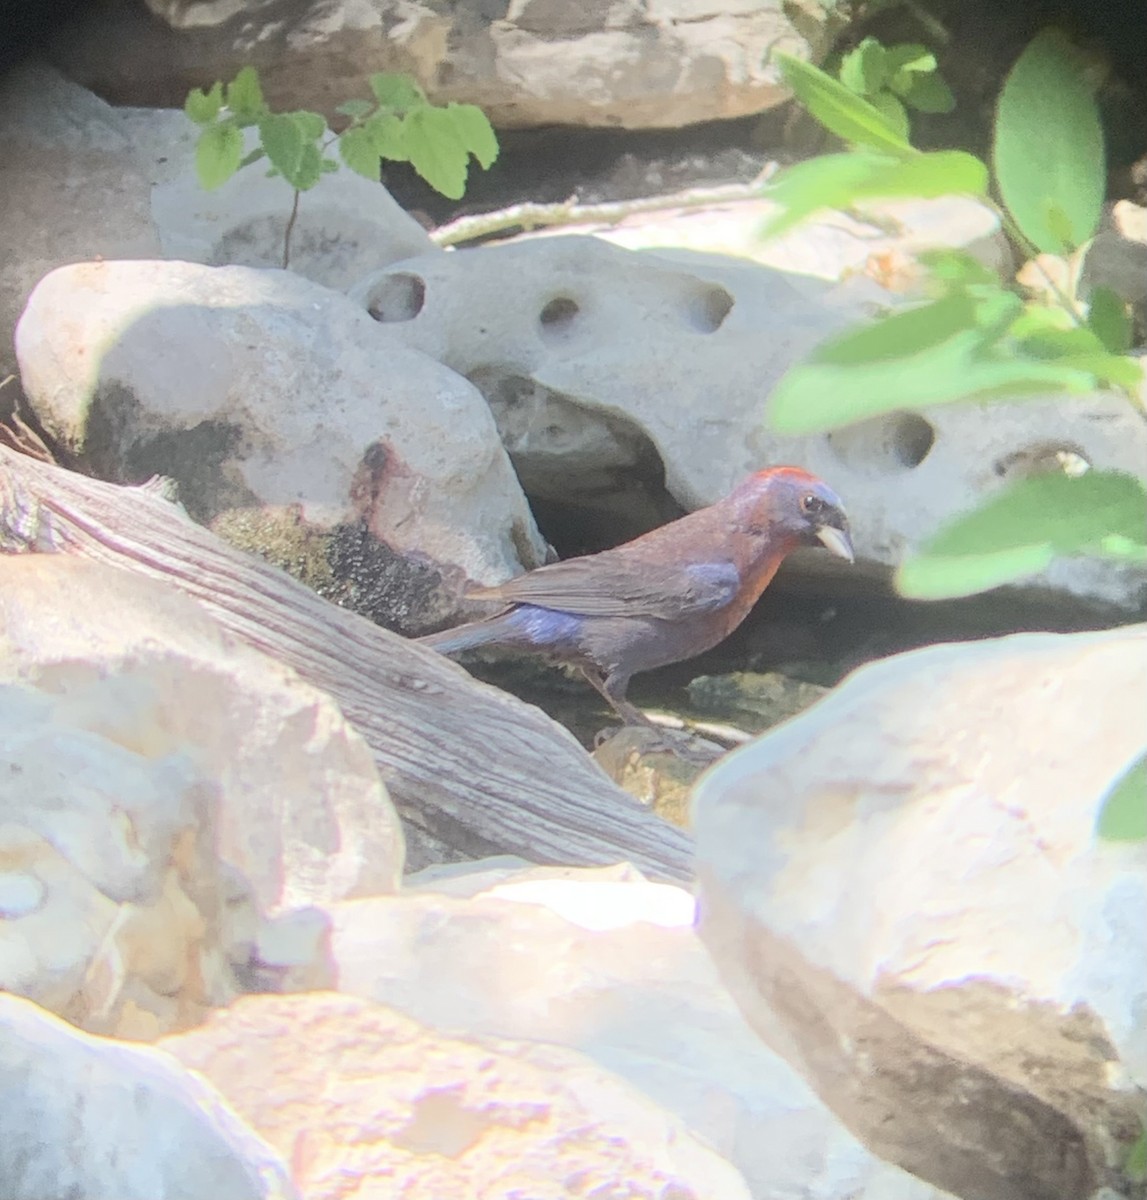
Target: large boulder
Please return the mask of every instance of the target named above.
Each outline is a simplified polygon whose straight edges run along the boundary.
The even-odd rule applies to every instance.
[[[739,1173],[680,1122],[614,1076],[570,1050],[526,1041],[446,1035],[382,1006],[350,997],[317,992],[305,995],[247,997],[213,1016],[199,1029],[163,1040],[161,1047],[208,1078],[245,1120],[292,1163],[294,1178],[309,1200],[336,1200],[347,1195],[348,1177],[360,1196],[400,1196],[415,1200],[520,1196],[536,1200],[563,1200],[572,1195],[624,1195],[632,1200],[749,1200],[750,1193]]]
[[[665,489],[686,510],[715,501],[747,473],[769,463],[796,462],[828,479],[848,505],[859,559],[871,565],[896,566],[908,548],[1025,473],[1057,467],[1057,453],[1068,452],[1099,468],[1124,470],[1147,482],[1147,425],[1124,397],[1109,393],[993,402],[987,414],[981,405],[948,405],[919,412],[900,412],[827,434],[783,438],[766,425],[769,395],[784,373],[819,342],[864,315],[863,292],[717,255],[627,251],[590,237],[569,236],[529,240],[407,260],[362,279],[350,294],[401,340],[471,379],[486,395],[522,482],[531,495],[567,503],[602,504],[638,479]],[[1147,599],[1147,568],[1092,560],[1062,560],[1024,586],[1136,611]]]
[[[46,66],[30,62],[8,72],[0,82],[0,200],[5,219],[0,235],[0,379],[14,368],[11,334],[33,286],[52,269],[71,262],[111,259],[177,258],[217,265],[282,266],[285,228],[291,212],[291,193],[281,180],[266,179],[264,170],[244,170],[218,191],[207,193],[197,183],[194,159],[198,131],[182,112],[113,107]],[[290,265],[295,272],[331,286],[348,286],[368,268],[434,250],[424,230],[396,204],[384,188],[345,170],[323,179],[323,185],[301,198],[292,236]]]
[[[258,1200],[298,1200],[284,1161],[240,1120],[209,1085],[162,1052],[82,1034],[24,999],[0,993],[0,1162],[0,1193],[8,1200]]]
[[[320,109],[331,115],[341,101],[369,94],[368,76],[382,70],[414,74],[436,102],[461,101],[481,105],[496,125],[507,127],[574,125],[634,128],[675,127],[764,111],[789,97],[769,53],[775,47],[806,55],[807,45],[794,29],[780,0],[738,0],[733,5],[680,0],[625,0],[621,3],[569,4],[540,0],[440,4],[424,0],[377,0],[371,4],[306,0],[270,5],[264,0],[165,0],[149,3],[104,0],[64,27],[53,45],[53,57],[76,79],[118,103],[178,106],[189,88],[232,76],[247,62],[259,66],[268,98],[275,107]]]
[[[495,859],[456,869],[433,868],[412,877],[399,895],[345,901],[330,906],[332,974],[339,990],[391,1006],[433,1028],[484,1037],[509,1037],[570,1047],[617,1074],[684,1122],[744,1175],[753,1195],[811,1200],[939,1200],[937,1190],[874,1156],[844,1128],[786,1062],[757,1039],[722,984],[693,927],[693,896],[681,887],[648,882],[629,866],[584,870],[530,867]]]
[[[744,1013],[762,1038],[800,1071],[823,1099],[874,1151],[968,1200],[1077,1200],[1104,1185],[1123,1191],[1127,1157],[1147,1118],[1147,958],[1141,953],[1147,904],[1147,843],[1098,841],[1095,826],[1105,795],[1147,749],[1147,626],[1090,634],[1033,634],[918,651],[863,668],[814,708],[726,759],[703,779],[694,797],[701,934]]]
[[[165,585],[94,563],[58,555],[0,557],[0,754],[6,779],[0,835],[4,865],[0,886],[0,989],[25,995],[92,1031],[143,1039],[195,1023],[209,1006],[227,1003],[252,976],[275,977],[306,964],[274,960],[294,912],[319,903],[395,890],[402,872],[402,832],[366,745],[348,726],[333,701],[287,668],[226,636],[197,604]]]
[[[447,620],[467,582],[493,583],[544,558],[544,550],[485,402],[476,389],[449,369],[407,346],[343,295],[287,273],[170,262],[103,262],[61,268],[39,283],[20,321],[16,341],[24,389],[47,433],[92,474],[118,482],[141,482],[154,473],[172,478],[189,513],[239,545],[259,552],[295,573],[319,592],[406,632]]]

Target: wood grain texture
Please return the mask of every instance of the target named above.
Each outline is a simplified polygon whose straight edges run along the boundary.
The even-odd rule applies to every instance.
[[[166,498],[161,483],[122,488],[31,459],[0,444],[0,551],[71,553],[168,582],[201,603],[218,622],[240,640],[293,667],[305,679],[331,694],[370,746],[381,775],[405,822],[466,857],[508,852],[542,863],[593,865],[628,860],[652,877],[677,881],[691,879],[691,841],[688,834],[647,811],[613,784],[569,733],[536,708],[476,680],[441,656],[328,602],[279,569],[234,548],[194,522]]]

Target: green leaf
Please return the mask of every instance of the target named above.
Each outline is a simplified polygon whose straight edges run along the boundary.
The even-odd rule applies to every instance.
[[[260,121],[258,127],[262,145],[272,166],[289,182],[299,168],[303,151],[304,139],[298,123],[288,114],[271,114]]]
[[[910,89],[902,96],[906,103],[916,110],[926,113],[949,113],[955,108],[956,102],[955,97],[949,86],[938,73],[914,75]]]
[[[1060,390],[1084,393],[1095,389],[1095,377],[1087,370],[1062,363],[1034,360],[1015,353],[1004,335],[1020,300],[999,289],[1000,298],[985,306],[992,319],[981,328],[975,324],[986,301],[975,293],[957,292],[915,309],[898,313],[823,343],[802,363],[788,371],[769,400],[769,423],[780,434],[803,434],[826,431],[892,411],[914,409],[966,399],[1021,395]]]
[[[890,128],[894,129],[907,139],[910,132],[910,124],[908,114],[904,105],[893,93],[885,91],[870,97],[870,102],[880,112],[887,122]]]
[[[189,119],[198,125],[207,125],[214,121],[223,106],[223,91],[222,82],[216,81],[208,92],[198,88],[190,90],[185,100],[184,110]]]
[[[427,183],[449,199],[461,199],[465,189],[469,152],[457,133],[453,118],[446,109],[426,106],[409,111],[403,123],[404,147],[412,165]]]
[[[1088,326],[1107,350],[1114,354],[1121,355],[1126,353],[1132,345],[1133,333],[1132,323],[1125,301],[1116,293],[1107,287],[1096,287],[1089,296]]]
[[[313,141],[323,137],[327,130],[326,121],[320,114],[306,110],[299,110],[288,114],[297,125],[304,140]]]
[[[226,89],[226,105],[237,118],[257,119],[266,114],[267,108],[262,92],[257,70],[249,65],[242,68]]]
[[[303,148],[298,167],[293,174],[289,176],[284,173],[288,183],[299,191],[307,191],[316,185],[320,180],[323,173],[323,157],[318,145],[314,143],[305,143]]]
[[[870,96],[882,89],[888,76],[884,66],[887,51],[875,37],[866,37],[856,48],[843,57],[839,72],[840,83],[859,96]]]
[[[920,252],[917,256],[918,261],[929,270],[933,279],[948,287],[964,288],[975,285],[1000,286],[998,274],[968,252],[946,248]]]
[[[1098,836],[1107,840],[1120,841],[1141,841],[1147,839],[1147,755],[1132,765],[1114,784],[1103,800],[1096,828]],[[1144,1167],[1147,1168],[1147,1155],[1144,1155]]]
[[[260,147],[256,147],[247,153],[240,161],[239,166],[241,168],[251,165],[265,157],[265,151]]]
[[[1133,1183],[1141,1184],[1147,1180],[1147,1129],[1143,1129],[1127,1154],[1123,1169],[1125,1175]]]
[[[424,91],[410,75],[395,73],[377,73],[369,77],[369,84],[379,104],[392,109],[405,110],[416,108],[426,104],[427,100]]]
[[[795,226],[815,212],[825,208],[845,208],[865,199],[910,196],[926,198],[955,193],[985,195],[988,184],[987,169],[981,161],[961,151],[945,151],[915,154],[909,158],[897,158],[865,151],[815,157],[782,171],[762,194],[783,209],[763,226],[761,237],[775,236]]]
[[[483,110],[475,105],[452,103],[447,106],[446,111],[453,120],[455,131],[462,143],[483,169],[488,169],[499,156],[499,144],[494,130]]]
[[[196,150],[196,168],[200,185],[206,190],[214,190],[231,178],[239,168],[243,155],[243,136],[237,127],[229,120],[205,127],[201,133]]]
[[[864,145],[897,157],[905,157],[918,154],[901,135],[891,128],[878,110],[839,82],[805,61],[778,52],[775,56],[786,82],[796,97],[820,123],[847,142]]]
[[[1060,31],[1046,28],[1031,41],[1008,75],[998,104],[994,150],[995,174],[1004,203],[1024,235],[1042,252],[1065,254],[1093,235],[1100,217],[1106,183],[1105,154],[1099,113],[1084,59]]]
[[[394,161],[408,161],[409,156],[406,147],[404,121],[393,113],[388,111],[380,111],[370,118],[364,126],[372,141],[378,158]]]
[[[347,129],[339,138],[338,145],[340,155],[344,163],[352,170],[373,182],[378,182],[380,178],[380,156],[370,132],[364,125]]]
[[[353,119],[361,119],[373,112],[376,106],[373,102],[361,99],[352,99],[337,106],[335,111]]]
[[[1141,547],[1147,534],[1147,493],[1139,481],[1126,473],[1091,471],[1074,477],[1056,472],[1025,478],[1007,486],[973,512],[950,523],[900,566],[895,581],[900,594],[915,599],[942,599],[970,595],[1009,583],[1043,569],[1059,555],[1108,552],[1105,543],[1114,536]]]
[[[937,64],[934,54],[924,45],[911,43],[900,43],[889,48],[886,57],[886,67],[890,77],[902,73],[926,74],[935,72]]]
[[[321,167],[322,173],[326,174],[337,173],[340,169],[340,165],[338,161],[325,156],[320,163]]]

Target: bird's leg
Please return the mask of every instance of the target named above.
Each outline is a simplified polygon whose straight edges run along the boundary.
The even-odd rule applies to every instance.
[[[631,676],[613,672],[603,678],[600,673],[587,666],[582,666],[581,671],[585,678],[603,697],[618,714],[626,725],[636,725],[655,727],[655,723],[635,706],[625,699],[625,692]]]

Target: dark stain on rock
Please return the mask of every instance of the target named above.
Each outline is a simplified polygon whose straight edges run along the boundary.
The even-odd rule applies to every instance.
[[[363,521],[337,526],[330,534],[327,549],[328,560],[332,573],[346,591],[348,607],[377,623],[408,636],[425,632],[444,623],[454,610],[449,598],[453,591],[445,584],[442,573],[435,565],[419,556],[400,554],[374,536]]]
[[[103,389],[93,401],[83,431],[82,444],[69,446],[83,468],[102,479],[137,485],[158,474],[177,482],[180,501],[194,519],[204,524],[228,509],[260,506],[258,497],[238,481],[228,468],[231,462],[242,455],[244,436],[239,426],[216,420],[207,420],[187,429],[164,424],[144,414],[138,398],[127,388],[113,386]]]

